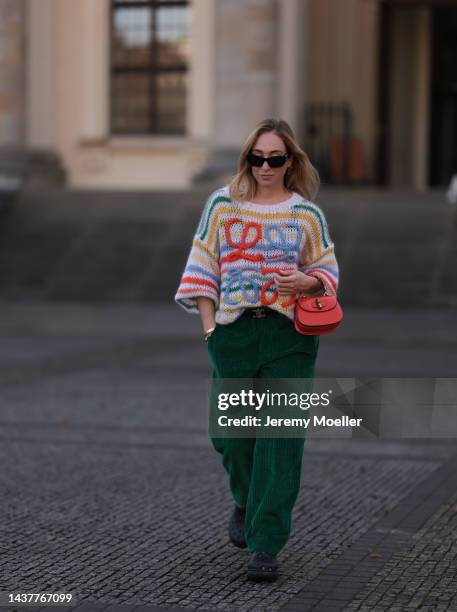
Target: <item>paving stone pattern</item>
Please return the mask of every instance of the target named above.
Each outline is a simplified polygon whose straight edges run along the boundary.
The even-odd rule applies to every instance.
[[[0,304],[0,449],[2,502],[0,506],[0,591],[52,592],[64,589],[75,594],[78,610],[189,610],[254,611],[299,610],[365,612],[369,610],[455,610],[455,536],[456,484],[448,463],[457,449],[453,440],[311,440],[307,442],[303,466],[302,486],[294,511],[293,535],[279,556],[281,576],[273,585],[247,583],[244,575],[248,552],[231,547],[225,531],[232,506],[225,471],[206,437],[205,379],[210,370],[197,328],[190,333],[186,319],[182,331],[176,318],[159,309],[155,321],[149,320],[150,308],[109,310],[91,323],[77,306],[40,312],[17,305],[16,318]],[[449,350],[449,328],[445,347],[431,349],[438,355]],[[365,347],[350,346],[347,360]],[[10,314],[10,325],[5,325],[5,312]]]
[[[28,444],[3,442],[0,457],[5,470],[2,483],[5,494],[1,516],[2,544],[7,550],[2,556],[2,590],[37,591],[64,588],[80,599],[88,598],[108,602],[175,604],[202,609],[236,610],[243,606],[264,606],[276,610],[363,534],[372,524],[410,492],[437,464],[432,461],[336,457],[309,453],[305,458],[302,490],[295,509],[294,536],[281,556],[282,578],[275,586],[251,586],[244,579],[247,552],[234,549],[227,541],[226,526],[231,505],[223,472],[214,453],[209,450],[82,447],[61,441],[57,444]]]
[[[414,538],[420,536],[419,530],[435,511],[439,511],[455,489],[457,468],[457,453],[426,478],[390,512],[368,530],[332,564],[325,569],[309,584],[283,607],[284,612],[331,610],[336,609],[349,612],[357,608],[361,602],[364,611],[372,609],[383,611],[393,609],[397,611],[422,609],[424,597],[418,598],[414,590],[421,582],[413,573],[415,568],[410,562],[408,553]],[[454,574],[455,564],[450,563],[443,569],[445,573],[433,588],[433,598],[439,598],[441,609],[453,609],[456,592]],[[401,586],[392,585],[390,581],[377,581],[375,576],[383,574],[383,568],[398,551],[406,551],[408,567],[397,568],[406,578]],[[367,595],[360,589],[372,579],[377,586],[374,592]],[[427,560],[429,570],[433,576],[433,557]],[[451,590],[441,590],[441,580],[445,586],[451,582]]]
[[[360,591],[345,611],[350,612],[369,612],[374,609],[384,612],[397,612],[419,610],[423,612],[457,610],[457,494],[454,494],[446,503],[442,504],[413,537],[410,545],[396,552],[386,564]]]

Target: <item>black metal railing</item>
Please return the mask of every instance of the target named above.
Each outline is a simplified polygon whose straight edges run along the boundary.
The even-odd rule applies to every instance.
[[[338,104],[313,102],[305,105],[304,137],[303,148],[307,153],[318,171],[323,183],[334,184],[358,184],[366,182],[366,168],[365,157],[362,142],[353,135],[353,114],[349,105],[345,103]]]

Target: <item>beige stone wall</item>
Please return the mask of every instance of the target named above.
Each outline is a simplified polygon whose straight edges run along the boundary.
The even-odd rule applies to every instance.
[[[193,23],[191,83],[188,100],[188,133],[185,137],[125,136],[112,136],[109,132],[109,0],[27,0],[27,25],[28,29],[27,112],[30,122],[27,132],[27,144],[30,149],[52,149],[59,154],[66,169],[70,185],[75,187],[132,189],[177,188],[186,187],[203,163],[212,131],[209,127],[212,122],[210,88],[212,84],[212,62],[195,60],[209,57],[212,51],[210,47],[213,31],[212,12],[213,0],[193,0]],[[205,102],[201,103],[200,96],[205,96]]]
[[[215,62],[216,68],[214,85],[215,107],[215,119],[214,146],[223,148],[239,147],[257,122],[276,113],[277,109],[277,61],[279,45],[277,22],[279,9],[277,0],[217,0],[216,5],[215,32]]]
[[[378,24],[379,6],[376,0],[310,0],[308,31],[308,36],[305,41],[308,60],[307,70],[308,78],[307,92],[309,101],[338,103],[348,102],[353,110],[354,118],[354,134],[363,140],[370,176],[373,176],[375,160],[377,68],[378,56]]]
[[[24,20],[24,0],[0,0],[0,146],[22,146],[24,142],[25,122],[24,110],[25,88],[24,59],[25,43]]]
[[[113,137],[109,132],[109,0],[0,0],[0,141],[19,142],[24,136],[30,149],[50,149],[59,152],[72,186],[100,188],[172,188],[188,186],[216,148],[236,151],[257,122],[270,115],[287,118],[301,138],[304,103],[308,101],[350,103],[354,114],[354,135],[362,140],[368,168],[368,178],[373,178],[376,163],[379,0],[192,0],[191,60],[187,112],[187,134],[183,137]],[[403,170],[403,178],[417,186],[424,183],[427,147],[427,84],[426,79],[428,48],[423,42],[429,23],[423,15],[417,22],[413,54],[421,57],[413,66],[415,73],[414,90],[418,95],[408,135],[410,150],[414,151]],[[24,91],[24,20],[27,30],[26,120],[23,111]],[[403,143],[397,143],[391,151],[391,160],[398,159]],[[400,87],[393,95],[408,100],[408,94]],[[401,123],[401,116],[389,129]]]
[[[389,123],[386,127],[388,144],[387,159],[389,185],[422,189],[427,186],[429,111],[429,65],[431,54],[431,11],[429,7],[397,5],[392,10],[391,44],[386,58],[379,57],[380,0],[310,0],[309,33],[307,46],[308,99],[319,102],[348,102],[352,108],[354,120],[354,136],[362,140],[368,167],[368,178],[375,179],[375,167],[377,162],[378,108],[378,68],[381,61],[387,62],[389,67]]]

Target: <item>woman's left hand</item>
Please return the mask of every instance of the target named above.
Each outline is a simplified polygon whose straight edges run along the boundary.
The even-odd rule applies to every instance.
[[[313,276],[308,275],[298,270],[279,270],[279,273],[273,273],[275,283],[277,290],[280,295],[305,292],[309,292],[312,293],[318,290],[321,285],[320,281]]]

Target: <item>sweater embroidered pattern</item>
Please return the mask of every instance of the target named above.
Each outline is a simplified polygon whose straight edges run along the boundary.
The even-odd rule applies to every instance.
[[[198,314],[197,296],[206,296],[214,301],[216,323],[227,324],[236,320],[247,307],[267,306],[280,312],[293,320],[296,294],[280,295],[275,287],[273,273],[279,270],[298,270],[321,279],[328,295],[337,295],[339,271],[333,242],[330,237],[326,220],[321,208],[295,192],[287,200],[274,204],[262,204],[230,200],[228,184],[210,194],[205,204],[175,298],[176,302],[189,312]]]

